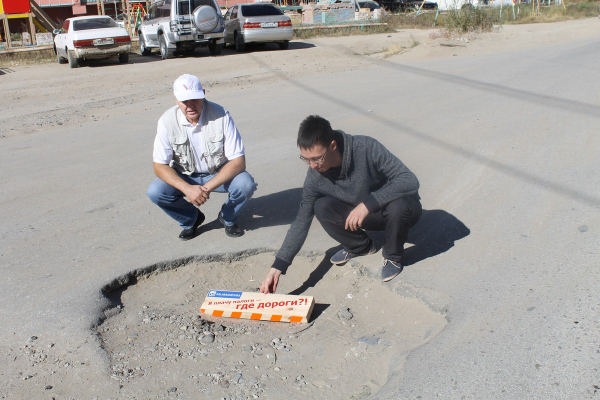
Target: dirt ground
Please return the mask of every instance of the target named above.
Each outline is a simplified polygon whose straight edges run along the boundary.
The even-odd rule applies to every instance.
[[[179,74],[198,71],[207,92],[216,91],[223,93],[242,90],[285,79],[315,75],[324,75],[359,69],[368,69],[376,59],[384,58],[398,62],[450,57],[468,57],[569,41],[577,38],[598,35],[598,19],[586,19],[547,24],[523,25],[510,25],[496,28],[493,32],[456,38],[446,38],[440,30],[404,30],[391,34],[322,38],[292,42],[288,51],[278,51],[276,45],[255,48],[250,53],[240,54],[227,47],[219,57],[209,57],[205,49],[199,50],[197,55],[164,62],[156,55],[145,57],[133,54],[128,65],[119,65],[116,59],[97,61],[74,70],[65,65],[53,64],[23,66],[15,65],[3,65],[0,69],[1,82],[0,115],[0,138],[9,137],[64,126],[80,124],[84,121],[104,120],[136,110],[149,99],[163,98],[170,90],[173,79]],[[198,65],[199,60],[202,64],[200,73]],[[101,68],[110,64],[113,68]],[[30,112],[34,104],[36,112]]]
[[[263,253],[237,261],[188,265],[169,272],[151,276],[127,288],[121,295],[122,311],[97,328],[104,346],[111,356],[112,376],[124,387],[119,391],[124,397],[141,398],[179,394],[182,398],[271,399],[293,399],[322,398],[359,399],[376,392],[385,383],[392,356],[396,366],[401,367],[403,359],[397,354],[404,354],[433,337],[446,325],[445,317],[434,312],[417,299],[408,299],[381,287],[380,282],[355,263],[333,269],[310,290],[317,302],[311,322],[307,324],[274,323],[198,316],[199,306],[210,289],[231,288],[246,291],[258,291],[264,268],[273,258],[272,254]],[[301,286],[309,278],[300,271],[312,271],[321,259],[315,256],[297,258],[278,292],[288,293]]]
[[[378,279],[366,273],[358,261],[331,270],[311,291],[318,303],[310,324],[293,324],[207,318],[199,315],[199,306],[210,289],[256,291],[273,254],[261,253],[239,261],[188,265],[166,272],[150,275],[114,294],[115,308],[107,312],[107,319],[96,329],[102,344],[110,359],[110,374],[119,384],[118,398],[295,399],[359,399],[369,397],[385,384],[390,366],[401,368],[405,355],[441,332],[447,324],[446,318],[415,298],[406,298],[383,287]],[[154,55],[149,57],[131,56],[129,65],[118,65],[116,60],[98,62],[73,70],[64,65],[53,64],[24,66],[4,65],[0,70],[0,140],[49,129],[109,119],[117,115],[130,114],[152,101],[172,104],[164,98],[177,74],[192,72],[200,75],[208,93],[239,91],[291,77],[329,74],[368,68],[380,58],[396,62],[448,57],[470,57],[562,42],[598,34],[598,18],[549,24],[505,26],[488,33],[459,38],[446,38],[437,30],[408,30],[390,34],[315,39],[291,43],[288,51],[280,51],[269,45],[241,55],[227,48],[220,57],[210,57],[205,54],[165,61]],[[77,383],[77,378],[66,372],[70,362],[69,354],[62,354],[50,343],[39,343],[35,336],[23,347],[3,356],[8,361],[20,360],[22,381],[14,389],[32,377],[59,374],[62,384]],[[301,286],[309,278],[301,271],[312,271],[323,259],[323,254],[298,258],[277,292],[287,293]],[[201,74],[198,70],[199,59],[202,63]]]

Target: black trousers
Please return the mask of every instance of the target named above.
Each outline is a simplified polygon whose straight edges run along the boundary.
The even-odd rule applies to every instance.
[[[351,231],[345,229],[345,222],[348,216],[355,206],[341,201],[332,197],[326,196],[317,200],[314,207],[315,215],[327,233],[335,240],[342,244],[345,250],[352,253],[361,253],[369,250],[370,242],[365,230],[385,232],[385,243],[382,249],[383,258],[401,263],[404,250],[404,245],[407,241],[409,229],[419,221],[422,213],[422,206],[417,196],[403,197],[392,201],[376,213],[370,213],[362,223],[363,230]]]

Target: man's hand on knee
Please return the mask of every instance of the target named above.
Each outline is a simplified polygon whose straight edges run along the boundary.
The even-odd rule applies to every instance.
[[[346,230],[356,231],[362,227],[362,223],[369,213],[369,212],[364,203],[361,203],[353,209],[350,213],[346,220],[345,227]]]

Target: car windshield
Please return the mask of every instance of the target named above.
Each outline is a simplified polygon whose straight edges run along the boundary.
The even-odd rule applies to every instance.
[[[73,21],[73,31],[89,30],[96,29],[110,28],[114,27],[118,27],[118,25],[110,16],[105,18],[100,18],[86,19]]]
[[[380,7],[379,4],[372,2],[366,1],[368,2],[360,2],[358,3],[360,8],[368,8],[372,10],[381,8]]]
[[[259,4],[257,5],[245,5],[241,6],[242,15],[246,17],[264,16],[277,15],[283,15],[283,12],[275,6],[264,4]]]
[[[181,0],[178,2],[179,10],[179,15],[184,15],[189,14],[199,7],[208,5],[214,8],[213,2],[210,0]]]

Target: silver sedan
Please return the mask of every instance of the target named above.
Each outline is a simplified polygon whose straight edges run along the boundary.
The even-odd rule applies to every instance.
[[[225,44],[233,44],[238,52],[244,51],[247,43],[278,43],[280,49],[287,49],[290,41],[293,36],[292,24],[290,17],[284,14],[279,7],[268,3],[253,3],[251,4],[238,4],[231,7],[225,15],[225,27],[224,36]]]

